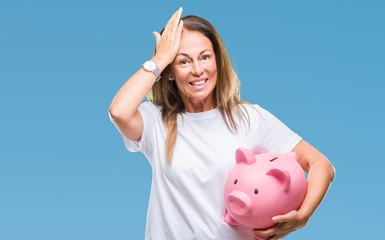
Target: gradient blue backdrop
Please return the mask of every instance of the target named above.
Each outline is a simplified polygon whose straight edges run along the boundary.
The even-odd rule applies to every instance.
[[[265,107],[328,157],[337,170],[336,178],[326,198],[306,227],[290,235],[287,239],[382,239],[385,196],[384,124],[385,36],[385,1],[184,1],[169,3],[161,1],[40,1],[2,1],[0,7],[0,240],[24,240],[143,239],[151,178],[151,167],[142,154],[125,151],[121,137],[108,118],[107,110],[116,92],[132,74],[138,70],[143,62],[151,57],[155,41],[151,31],[160,31],[174,11],[183,5],[184,15],[193,14],[206,18],[216,27],[235,62],[242,85],[241,96],[248,101]]]

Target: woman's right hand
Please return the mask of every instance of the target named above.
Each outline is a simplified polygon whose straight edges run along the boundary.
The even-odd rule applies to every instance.
[[[173,15],[168,22],[161,36],[158,32],[152,32],[155,36],[156,40],[156,52],[154,58],[159,60],[164,61],[169,65],[175,58],[179,49],[181,40],[181,35],[183,27],[183,21],[180,20],[183,9],[180,7]]]

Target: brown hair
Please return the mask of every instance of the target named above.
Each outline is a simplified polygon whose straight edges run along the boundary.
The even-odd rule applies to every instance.
[[[217,82],[213,93],[215,107],[220,111],[222,117],[230,131],[236,132],[238,124],[235,121],[233,114],[235,112],[242,120],[247,119],[249,122],[249,115],[244,107],[245,112],[241,110],[242,105],[238,105],[246,102],[241,99],[239,89],[240,83],[236,73],[231,63],[226,49],[219,35],[214,27],[206,20],[196,16],[190,15],[182,18],[183,22],[183,28],[190,31],[197,31],[201,33],[211,41],[216,58],[217,70]],[[161,79],[155,83],[147,95],[148,100],[162,108],[162,119],[168,131],[165,145],[167,162],[171,163],[172,157],[177,135],[177,115],[184,112],[185,108],[177,87],[175,81],[168,81],[168,74],[170,70],[170,65],[161,73]],[[157,52],[155,47],[154,54]]]

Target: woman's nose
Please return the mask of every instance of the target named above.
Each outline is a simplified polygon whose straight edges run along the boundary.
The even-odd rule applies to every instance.
[[[199,61],[195,61],[193,64],[192,71],[193,75],[199,76],[202,75],[203,71],[203,67],[202,67],[200,62]]]

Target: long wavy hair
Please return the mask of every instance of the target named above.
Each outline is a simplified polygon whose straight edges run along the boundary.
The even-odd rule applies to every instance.
[[[238,115],[240,119],[245,120],[249,123],[249,116],[245,108],[240,103],[247,103],[241,99],[239,90],[240,83],[236,73],[232,65],[227,51],[219,35],[214,27],[206,20],[196,16],[190,15],[182,18],[183,22],[183,29],[191,31],[197,31],[201,33],[211,41],[216,58],[217,70],[217,80],[213,95],[214,105],[220,112],[224,121],[231,132],[236,133],[238,125],[234,118],[234,113]],[[175,81],[168,81],[168,74],[170,71],[170,64],[161,74],[160,80],[156,82],[147,94],[147,99],[156,105],[161,106],[162,120],[167,129],[167,136],[165,145],[167,162],[171,164],[173,155],[173,151],[177,138],[177,118],[178,114],[185,112],[185,107]],[[155,45],[154,56],[156,52],[156,47]],[[243,112],[241,108],[245,109]],[[164,29],[160,32],[163,33]]]

